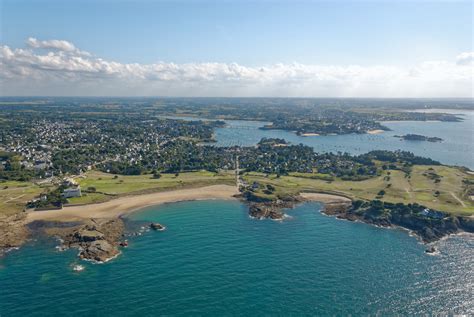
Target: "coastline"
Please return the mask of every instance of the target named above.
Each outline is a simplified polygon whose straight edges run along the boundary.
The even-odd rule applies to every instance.
[[[386,131],[378,129],[376,130],[371,130],[367,131],[367,134],[380,134]]]
[[[352,200],[344,196],[333,194],[319,193],[307,192],[303,192],[299,194],[299,195],[306,200],[320,202],[325,204],[344,203],[350,203],[353,201]]]
[[[240,194],[238,190],[235,186],[225,185],[214,185],[198,188],[183,189],[146,194],[132,196],[132,195],[121,197],[104,202],[95,204],[89,204],[77,206],[67,206],[62,209],[58,210],[32,211],[28,212],[25,222],[28,223],[39,220],[48,221],[74,221],[95,218],[118,218],[122,216],[150,206],[173,202],[199,200],[212,199],[237,199],[233,196]]]

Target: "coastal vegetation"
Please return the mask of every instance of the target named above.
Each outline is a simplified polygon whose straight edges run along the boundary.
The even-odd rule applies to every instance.
[[[439,142],[443,141],[443,139],[438,137],[430,137],[417,134],[408,134],[400,136],[398,135],[393,136],[404,140],[415,141],[422,141],[435,142]]]
[[[340,195],[356,200],[369,201],[379,199],[391,203],[417,203],[424,206],[451,214],[468,216],[474,214],[474,203],[470,198],[469,191],[473,189],[465,184],[474,180],[474,176],[465,172],[461,168],[442,166],[420,166],[416,165],[411,167],[409,175],[401,170],[393,170],[385,171],[379,175],[369,179],[358,181],[349,181],[336,177],[329,179],[323,179],[318,173],[302,175],[298,173],[291,173],[285,177],[272,174],[249,172],[242,175],[242,179],[249,185],[248,189],[256,200],[270,201],[294,196],[301,192],[322,192]],[[435,173],[441,177],[443,181],[436,183],[427,173]],[[383,197],[377,198],[381,190],[385,191]],[[272,191],[266,190],[268,185],[272,186]]]
[[[120,196],[129,195],[135,195],[153,192],[175,190],[173,189],[193,188],[219,184],[231,185],[235,185],[235,174],[230,171],[224,171],[216,173],[207,171],[187,172],[179,173],[178,175],[172,174],[161,174],[161,178],[156,178],[149,174],[144,175],[128,176],[121,175],[116,177],[110,174],[98,171],[92,171],[87,173],[82,177],[78,179],[78,184],[85,189],[85,193],[80,197],[69,198],[69,204],[82,204],[103,202]]]

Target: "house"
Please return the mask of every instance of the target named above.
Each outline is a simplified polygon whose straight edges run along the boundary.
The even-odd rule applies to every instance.
[[[421,216],[422,215],[429,218],[436,219],[443,219],[445,215],[441,212],[437,211],[434,211],[428,208],[426,208],[421,212]]]
[[[48,164],[44,161],[35,161],[34,169],[37,170],[43,170],[47,168],[48,166]]]
[[[63,190],[62,197],[66,198],[77,197],[82,197],[81,190],[80,186],[78,186],[74,188],[68,188]]]
[[[72,178],[64,178],[62,182],[63,187],[64,186],[69,186],[67,187],[73,186],[77,186],[77,182]]]

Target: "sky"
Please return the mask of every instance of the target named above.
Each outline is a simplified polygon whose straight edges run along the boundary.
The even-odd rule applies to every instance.
[[[368,1],[214,1],[86,0],[0,0],[0,96],[171,96],[362,97],[473,97],[474,56],[473,41],[473,1],[376,0]]]

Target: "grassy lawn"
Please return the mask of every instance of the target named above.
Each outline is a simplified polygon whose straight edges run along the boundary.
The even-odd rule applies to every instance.
[[[84,178],[76,178],[76,180],[81,186],[83,192],[83,196],[69,199],[71,204],[77,204],[94,203],[109,200],[115,195],[136,194],[168,190],[189,187],[198,187],[210,185],[221,184],[235,185],[235,177],[233,171],[216,173],[204,171],[180,173],[177,177],[173,174],[162,174],[160,179],[155,179],[150,175],[125,176],[119,175],[116,178],[115,175],[96,171],[92,171],[87,173]],[[96,188],[96,193],[84,193],[90,187]]]
[[[409,178],[404,173],[396,170],[386,171],[380,176],[361,181],[325,180],[325,176],[320,174],[300,174],[296,173],[278,178],[274,175],[267,175],[260,173],[246,173],[243,177],[250,185],[255,181],[263,185],[272,184],[277,189],[273,195],[264,194],[260,188],[255,194],[262,197],[273,198],[277,195],[293,195],[303,191],[316,191],[340,194],[356,199],[375,199],[378,193],[382,188],[386,192],[382,199],[389,202],[418,203],[431,208],[456,214],[474,215],[474,202],[467,197],[465,185],[463,179],[474,180],[474,175],[470,175],[457,168],[442,166],[414,166]],[[162,174],[161,178],[155,179],[150,175],[125,176],[109,174],[96,171],[90,171],[83,177],[76,178],[83,191],[83,196],[69,199],[71,204],[82,204],[102,202],[113,198],[122,195],[161,191],[190,187],[198,187],[219,184],[235,185],[234,171],[216,173],[204,171],[180,173],[177,177],[173,174]],[[46,190],[42,187],[29,182],[20,182],[8,181],[0,183],[0,215],[9,215],[22,210],[27,202]],[[86,193],[88,187],[96,188],[96,193]],[[440,182],[436,182],[432,175],[439,175]]]
[[[457,168],[442,166],[415,166],[409,178],[402,172],[396,170],[389,171],[390,175],[386,171],[380,176],[362,181],[344,181],[339,179],[328,181],[295,175],[285,176],[278,178],[274,175],[267,176],[260,173],[247,173],[243,177],[250,185],[255,181],[261,184],[273,184],[276,188],[275,195],[295,194],[302,191],[318,191],[342,194],[351,198],[372,200],[376,198],[379,191],[383,189],[386,193],[381,200],[392,202],[412,203],[416,202],[431,208],[455,214],[474,215],[474,203],[465,194],[465,186],[461,180],[466,179],[473,179],[474,177]],[[430,172],[441,176],[441,181],[437,183],[428,177]],[[263,197],[271,198],[273,196],[264,194],[260,188],[256,195]],[[439,196],[434,195],[439,190]],[[386,180],[388,175],[390,179]]]
[[[24,209],[26,202],[32,199],[40,194],[45,189],[30,182],[7,181],[3,182],[0,182],[0,216],[4,215],[8,216],[16,213]]]

